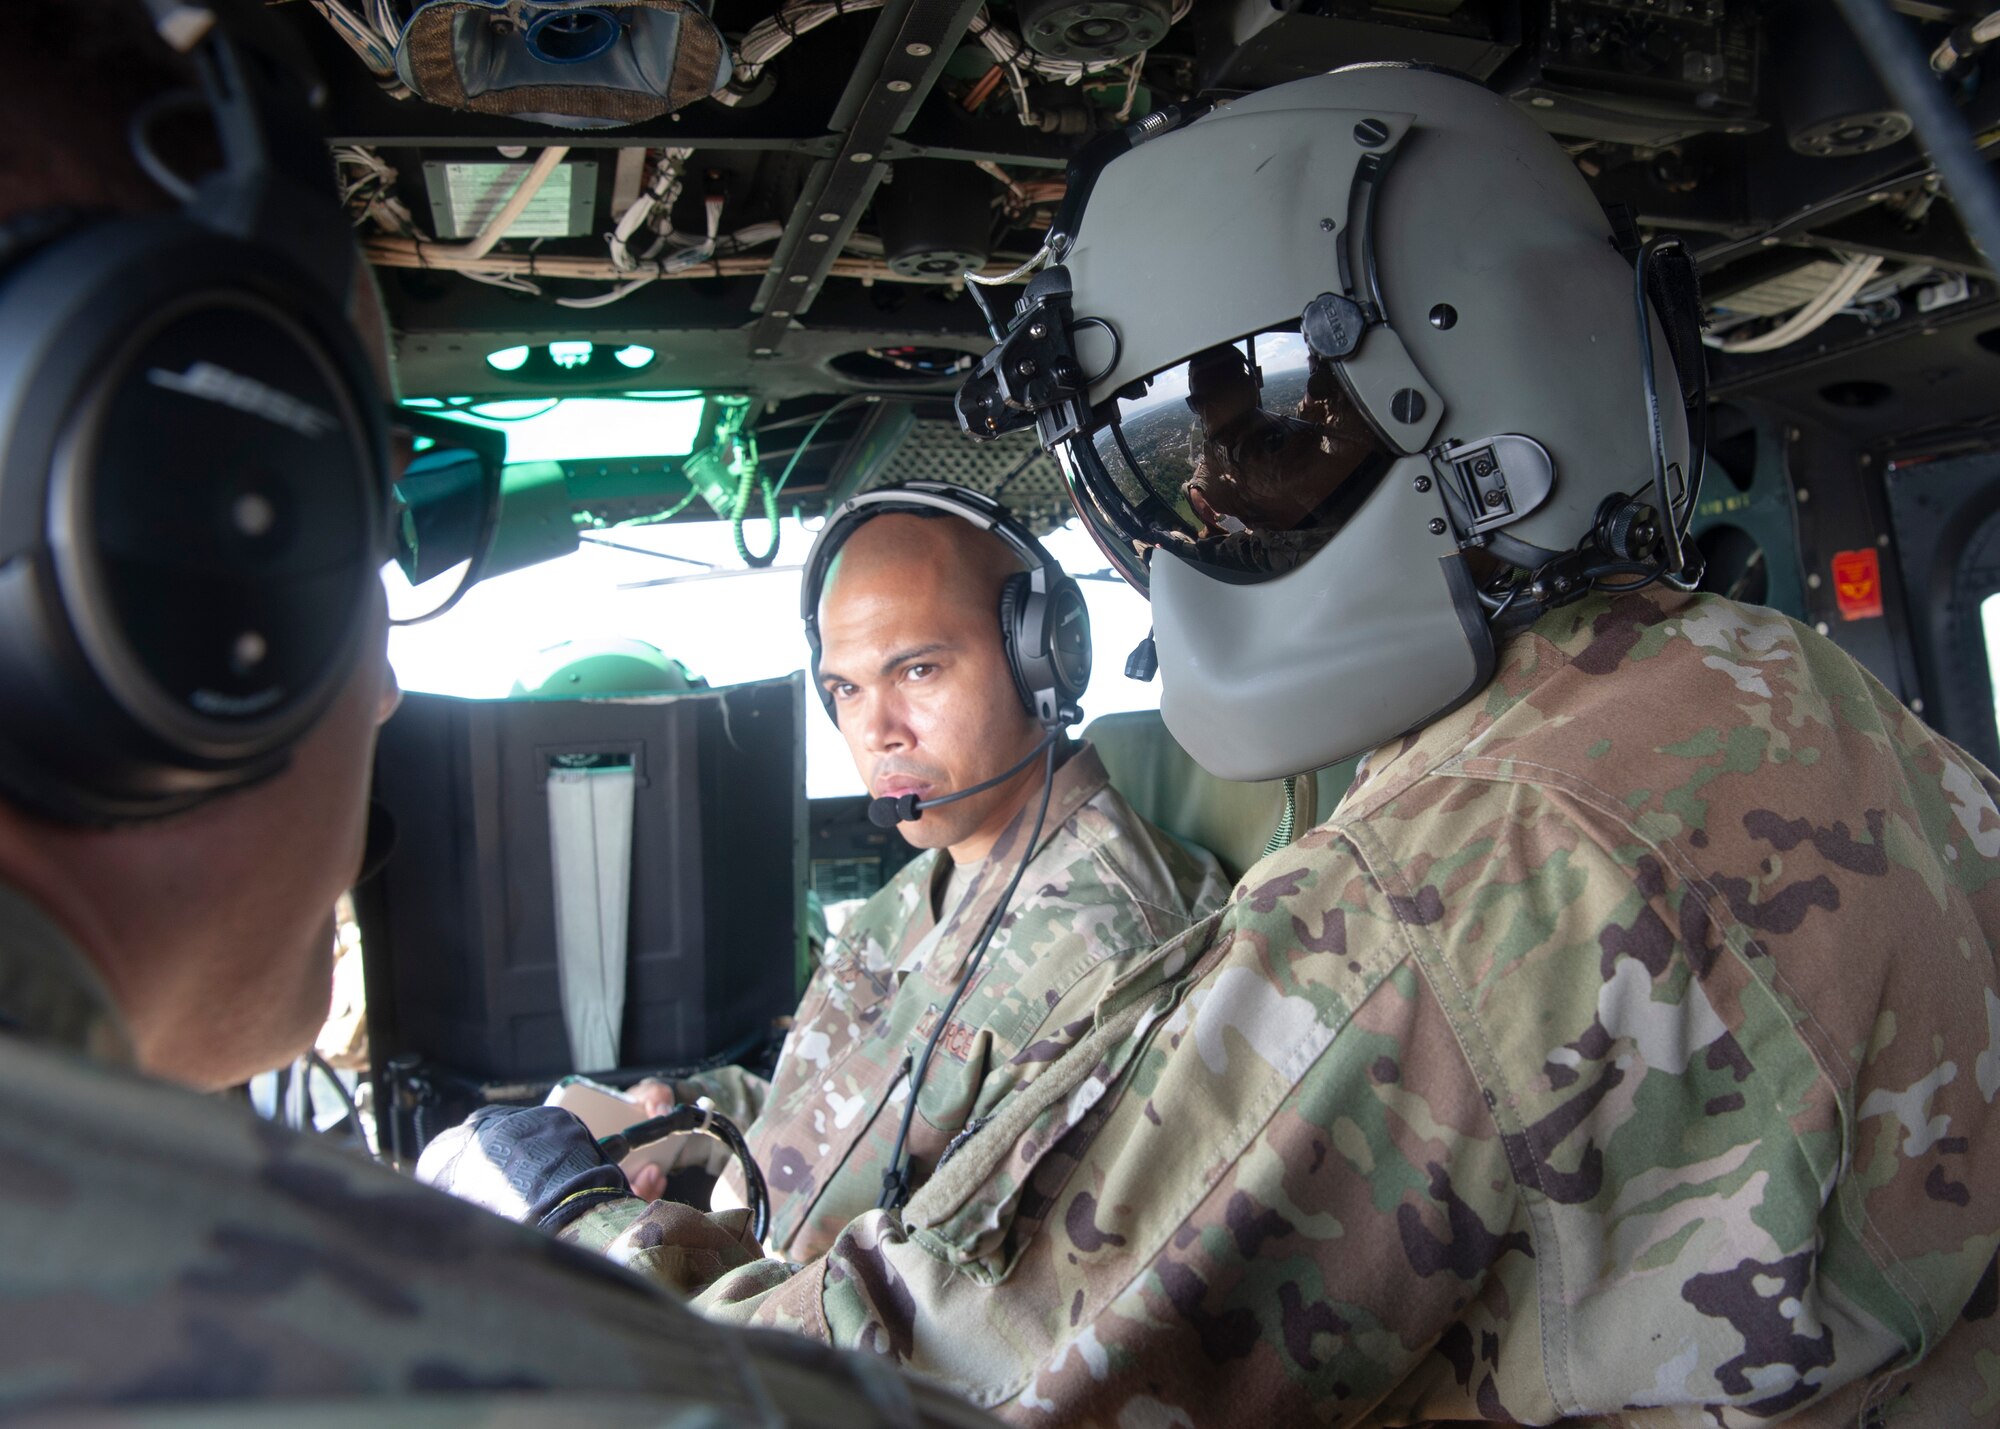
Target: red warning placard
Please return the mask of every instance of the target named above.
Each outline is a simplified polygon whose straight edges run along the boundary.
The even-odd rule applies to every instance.
[[[1872,548],[1835,552],[1831,561],[1831,575],[1838,609],[1843,619],[1851,621],[1883,616],[1883,608],[1880,565],[1877,549]]]

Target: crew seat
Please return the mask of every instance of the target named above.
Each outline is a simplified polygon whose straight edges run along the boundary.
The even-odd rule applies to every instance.
[[[1244,783],[1223,780],[1203,770],[1169,733],[1157,711],[1109,714],[1090,722],[1083,734],[1096,748],[1114,786],[1144,818],[1188,844],[1210,850],[1233,881],[1252,864],[1330,814],[1354,778],[1354,759],[1291,779]]]

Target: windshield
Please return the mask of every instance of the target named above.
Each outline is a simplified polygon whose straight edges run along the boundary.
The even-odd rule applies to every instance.
[[[684,456],[693,450],[701,425],[703,397],[687,393],[636,393],[618,397],[560,397],[474,401],[470,399],[416,399],[404,404],[418,411],[435,411],[503,431],[508,440],[507,458],[510,464],[554,460],[572,461]]]
[[[727,522],[701,521],[587,531],[576,553],[482,581],[450,612],[432,623],[393,630],[389,649],[398,680],[406,690],[479,698],[504,698],[541,651],[565,641],[615,638],[647,641],[715,686],[773,677],[806,667],[809,656],[798,616],[799,572],[816,530],[786,518],[775,564],[766,571],[743,570]],[[1103,558],[1075,521],[1044,538],[1048,549],[1080,582],[1089,607],[1097,667],[1082,702],[1088,717],[1158,707],[1158,685],[1124,677],[1124,656],[1151,628],[1145,598],[1106,571]],[[807,794],[814,798],[865,792],[838,731],[814,706],[807,720]]]

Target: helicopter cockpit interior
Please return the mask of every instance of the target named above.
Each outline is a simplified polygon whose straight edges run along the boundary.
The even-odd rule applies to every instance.
[[[825,767],[786,646],[758,670],[705,667],[692,641],[751,622],[722,577],[781,584],[822,516],[857,493],[918,476],[999,495],[1039,533],[1060,540],[1069,514],[1061,473],[1028,432],[968,442],[951,403],[1061,226],[1076,177],[1147,123],[1351,63],[1412,62],[1455,70],[1506,96],[1560,143],[1596,196],[1634,238],[1680,234],[1698,264],[1709,374],[1707,480],[1693,524],[1711,590],[1778,609],[1832,636],[1909,705],[1987,763],[2000,762],[1989,639],[2000,576],[2000,291],[1919,123],[1836,5],[1777,0],[426,0],[283,0],[272,5],[325,77],[324,117],[348,212],[388,307],[404,404],[508,439],[496,529],[473,532],[447,472],[423,517],[445,559],[405,570],[413,610],[453,601],[478,544],[481,586],[407,642],[410,707],[385,736],[380,781],[404,826],[401,860],[358,896],[370,965],[376,1096],[406,1110],[404,1138],[451,1075],[505,1095],[556,1076],[738,1057],[788,1010],[805,953],[809,905],[865,897],[910,854]],[[562,765],[616,770],[650,788],[685,760],[702,797],[640,815],[633,845],[702,897],[630,909],[635,945],[697,944],[729,907],[756,907],[765,971],[742,981],[744,951],[681,963],[692,1003],[722,995],[727,1012],[646,1010],[657,968],[635,957],[623,1039],[579,1057],[552,1006],[553,964],[524,972],[519,947],[554,937],[547,780]],[[588,560],[606,598],[679,584],[685,613],[533,637],[648,639],[713,686],[647,686],[646,703],[451,700],[451,693],[508,694],[499,674],[429,681],[417,666],[487,638],[479,610],[547,570]],[[1987,4],[1892,0],[1880,12],[1925,59],[1937,94],[1976,152],[2000,139],[2000,14]],[[449,927],[474,928],[450,975],[391,974],[391,949],[434,948]],[[1109,709],[1147,709],[1150,695],[1104,660]],[[510,998],[532,1007],[537,1029],[500,1048]],[[765,746],[747,757],[744,715],[758,716]],[[1175,222],[1176,194],[1159,193],[1157,222]]]

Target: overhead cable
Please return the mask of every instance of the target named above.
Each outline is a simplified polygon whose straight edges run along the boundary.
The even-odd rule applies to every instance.
[[[1813,333],[1838,314],[1871,280],[1884,261],[1879,255],[1856,255],[1847,259],[1822,291],[1774,328],[1752,337],[1734,338],[1705,335],[1703,340],[1708,346],[1727,353],[1744,354],[1767,352],[1790,345]]]

